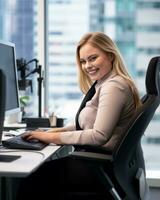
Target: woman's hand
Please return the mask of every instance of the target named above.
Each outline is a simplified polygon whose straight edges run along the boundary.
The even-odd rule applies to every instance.
[[[21,137],[25,140],[37,139],[38,140],[48,144],[50,143],[61,144],[60,137],[60,132],[49,132],[38,130],[35,131],[28,131],[25,133],[23,133],[25,134]]]

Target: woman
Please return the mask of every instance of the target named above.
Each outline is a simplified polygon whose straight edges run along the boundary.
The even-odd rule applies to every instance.
[[[95,87],[95,91],[90,98],[82,107],[78,112],[75,125],[61,128],[55,128],[46,132],[40,131],[35,131],[25,134],[24,139],[29,140],[34,138],[47,143],[53,143],[62,145],[66,144],[67,145],[73,144],[74,145],[87,145],[102,146],[112,151],[120,140],[124,134],[123,130],[128,124],[131,118],[141,103],[137,90],[133,81],[127,72],[124,63],[117,47],[114,43],[108,36],[101,32],[92,32],[84,35],[77,46],[76,54],[79,73],[79,84],[82,91],[85,95],[94,83]],[[28,184],[35,179],[34,177],[39,173],[45,177],[47,176],[45,171],[47,171],[54,180],[57,174],[55,171],[60,174],[64,173],[60,182],[60,176],[57,177],[61,185],[67,180],[66,184],[74,186],[77,182],[81,184],[76,187],[79,188],[84,189],[82,185],[87,185],[94,191],[94,186],[93,182],[98,182],[97,178],[94,175],[82,162],[72,161],[66,157],[46,164],[39,169],[39,171],[32,175]],[[72,180],[68,182],[67,175],[70,177],[72,176]],[[49,190],[45,189],[46,193],[48,194]],[[87,173],[87,177],[83,175]],[[21,187],[22,192],[24,187]]]

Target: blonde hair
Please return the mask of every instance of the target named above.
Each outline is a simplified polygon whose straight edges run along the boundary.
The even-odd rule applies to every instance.
[[[124,78],[127,82],[133,94],[135,105],[135,106],[137,109],[140,104],[141,106],[141,103],[138,92],[137,88],[135,86],[134,82],[130,76],[127,71],[122,57],[117,46],[116,45],[108,36],[101,32],[91,32],[84,35],[79,42],[77,46],[76,52],[76,56],[79,72],[79,85],[81,90],[85,95],[92,84],[92,80],[86,75],[82,69],[82,67],[80,61],[80,57],[79,52],[82,46],[86,44],[86,43],[91,45],[96,48],[97,48],[113,57],[112,66],[113,64],[113,69],[116,73],[117,74]]]

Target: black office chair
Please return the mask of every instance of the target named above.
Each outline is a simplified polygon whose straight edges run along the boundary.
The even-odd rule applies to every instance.
[[[75,159],[79,159],[84,160],[92,166],[95,171],[99,176],[106,188],[106,192],[110,192],[111,196],[111,199],[118,200],[124,199],[127,200],[144,200],[148,199],[149,195],[149,189],[146,180],[144,159],[141,144],[141,139],[156,110],[160,103],[160,57],[155,57],[151,59],[148,67],[146,75],[146,95],[142,99],[143,105],[139,109],[135,115],[130,122],[129,126],[124,130],[126,133],[124,137],[116,147],[112,153],[110,153],[104,149],[100,147],[82,146],[78,146],[77,150],[71,152],[70,156]],[[109,173],[106,172],[109,167]]]

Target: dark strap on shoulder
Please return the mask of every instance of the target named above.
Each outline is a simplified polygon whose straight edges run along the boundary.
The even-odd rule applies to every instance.
[[[79,108],[75,117],[76,126],[76,130],[82,130],[80,126],[78,121],[79,115],[79,114],[81,111],[85,106],[87,101],[91,100],[94,95],[96,91],[95,88],[95,86],[97,82],[96,80],[88,91],[83,100],[82,101],[82,102]]]

